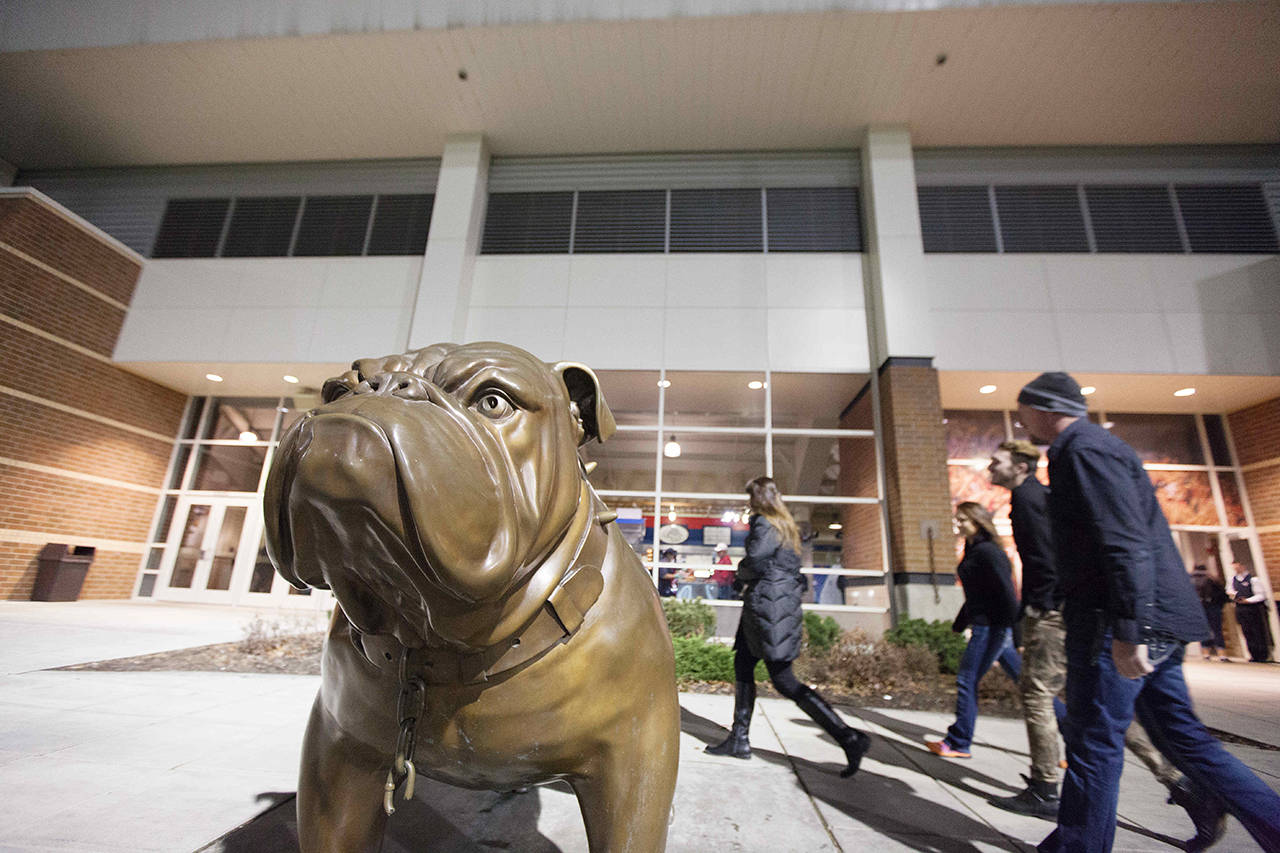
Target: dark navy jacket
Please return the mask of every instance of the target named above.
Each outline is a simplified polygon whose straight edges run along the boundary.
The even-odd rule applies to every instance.
[[[1032,474],[1011,491],[1011,519],[1013,537],[1022,565],[1022,604],[1044,611],[1056,611],[1062,608],[1062,597],[1052,551],[1051,531],[1048,513],[1049,489]]]
[[[1064,615],[1068,623],[1090,612],[1099,611],[1117,639],[1132,643],[1148,643],[1157,638],[1175,638],[1185,642],[1200,641],[1209,632],[1200,602],[1173,541],[1170,529],[1155,497],[1154,488],[1136,453],[1125,443],[1101,427],[1081,417],[1060,434],[1048,450],[1050,485],[1049,509],[1055,556],[1065,598]]]

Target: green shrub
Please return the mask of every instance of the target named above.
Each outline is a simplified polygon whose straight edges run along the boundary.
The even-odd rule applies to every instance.
[[[831,616],[821,616],[811,611],[805,611],[803,615],[805,641],[808,652],[816,654],[824,654],[832,648],[841,635],[841,630],[837,622]]]
[[[951,623],[941,620],[929,622],[923,619],[905,619],[884,633],[884,639],[890,644],[901,647],[922,646],[931,650],[937,655],[940,671],[947,673],[956,674],[966,643],[964,636],[951,631]]]
[[[711,606],[700,600],[687,600],[665,597],[661,601],[670,632],[675,637],[694,637],[709,636],[714,633],[716,622],[715,611]]]
[[[698,681],[714,681],[731,683],[735,682],[734,665],[734,652],[731,647],[699,636],[684,637],[672,636],[673,642],[677,682]],[[755,668],[755,681],[768,681],[768,673],[762,661]]]

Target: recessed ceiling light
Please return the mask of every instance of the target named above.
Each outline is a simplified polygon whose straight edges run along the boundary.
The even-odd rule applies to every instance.
[[[220,382],[224,381],[222,376],[212,373],[206,373],[205,376],[206,379],[213,382]]]
[[[291,374],[287,374],[282,377],[284,381],[291,384],[296,384],[300,382],[299,378]]]
[[[660,388],[667,388],[671,386],[671,381],[666,379],[658,380],[657,385]]]
[[[833,530],[842,530],[842,524],[838,522],[833,522],[828,525],[828,529]]]
[[[239,442],[249,443],[258,441],[258,437],[256,433],[250,430],[246,430],[239,433]]]
[[[764,383],[759,380],[753,380],[749,382],[747,387],[752,390],[760,390],[764,387]]]
[[[1186,397],[1194,395],[1197,390],[1193,387],[1186,387],[1173,392],[1175,397]]]
[[[1109,420],[1102,423],[1101,426],[1105,429],[1111,430],[1115,425],[1114,422]]]
[[[993,384],[989,384],[982,386],[978,389],[980,394],[989,394],[993,393],[997,390],[997,386]]]
[[[1087,396],[1096,393],[1097,389],[1095,386],[1090,385],[1088,386],[1083,386],[1080,390],[1082,395]]]

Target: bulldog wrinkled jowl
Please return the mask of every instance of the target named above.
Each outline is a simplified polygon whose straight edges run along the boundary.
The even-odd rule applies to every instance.
[[[555,779],[566,779],[579,798],[591,850],[662,851],[676,776],[679,717],[671,646],[653,583],[587,481],[577,447],[610,437],[615,425],[593,372],[579,364],[547,365],[523,350],[500,343],[440,344],[400,355],[356,361],[350,371],[325,383],[321,406],[302,417],[283,438],[264,495],[268,548],[278,571],[294,585],[332,589],[338,603],[324,651],[322,683],[306,730],[299,784],[298,825],[303,852],[377,850],[396,788],[409,797],[417,773],[467,788],[510,790]]]

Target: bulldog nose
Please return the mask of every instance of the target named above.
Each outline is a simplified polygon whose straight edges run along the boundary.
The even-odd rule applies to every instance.
[[[422,377],[408,372],[387,372],[365,378],[355,389],[355,394],[372,394],[382,396],[393,396],[409,400],[430,400],[429,382]]]

